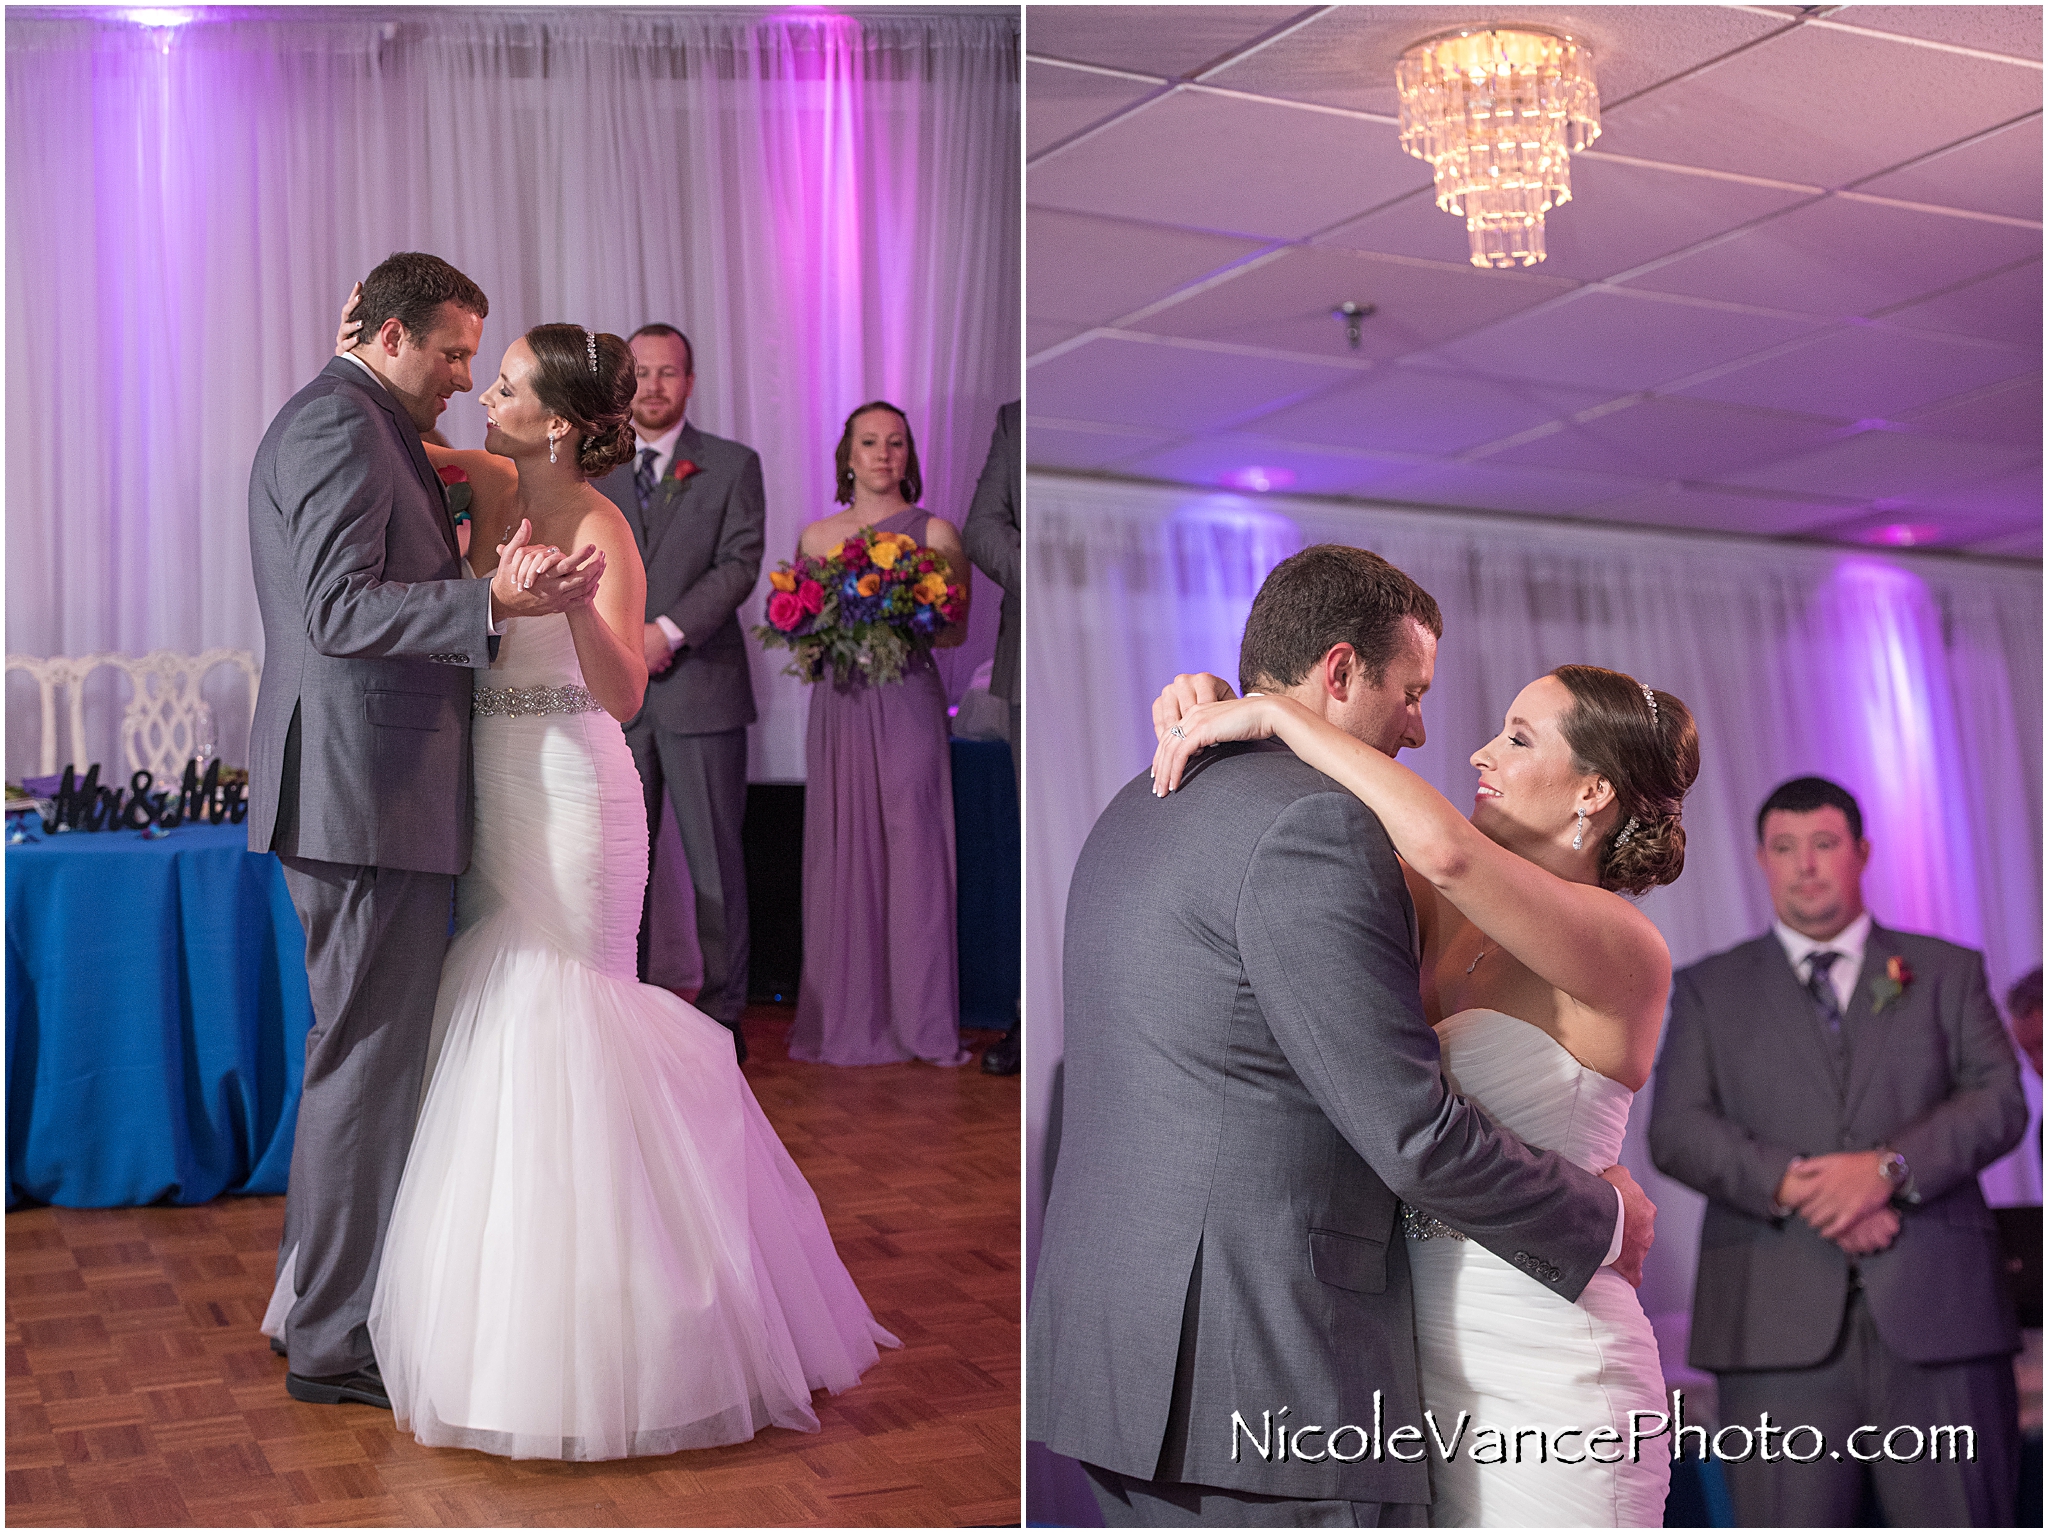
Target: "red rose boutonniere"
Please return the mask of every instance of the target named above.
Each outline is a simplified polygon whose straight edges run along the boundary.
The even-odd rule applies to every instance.
[[[700,471],[700,467],[691,460],[679,459],[672,467],[671,476],[679,485]]]
[[[1883,977],[1873,980],[1870,989],[1873,1013],[1881,1012],[1886,1006],[1900,997],[1913,980],[1913,973],[1901,956],[1892,955],[1887,957]]]
[[[438,475],[445,488],[446,499],[452,519],[458,523],[468,520],[474,491],[466,471],[454,464],[442,466],[438,471]]]

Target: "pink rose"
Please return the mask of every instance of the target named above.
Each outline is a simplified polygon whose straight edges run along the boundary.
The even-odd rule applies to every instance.
[[[777,592],[770,597],[767,610],[770,623],[775,627],[785,632],[793,631],[803,620],[806,614],[800,598],[793,593]]]
[[[840,555],[845,567],[850,571],[865,569],[869,563],[867,548],[863,539],[857,536],[848,539],[842,544]]]
[[[796,599],[806,614],[815,615],[821,611],[824,597],[823,587],[818,581],[806,578],[800,582],[795,593]]]

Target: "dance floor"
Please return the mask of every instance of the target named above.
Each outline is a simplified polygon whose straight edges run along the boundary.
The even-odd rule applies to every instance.
[[[819,1434],[769,1429],[745,1445],[612,1463],[512,1462],[465,1450],[423,1449],[371,1407],[300,1405],[284,1393],[284,1365],[257,1330],[272,1280],[283,1198],[222,1199],[198,1208],[21,1211],[6,1216],[7,1319],[6,1518],[13,1525],[831,1526],[1016,1524],[1020,1465],[1019,1078],[911,1065],[841,1070],[783,1059],[791,1009],[759,1006],[747,1014],[752,1088],[818,1194],[843,1257],[880,1321],[905,1342],[842,1397],[818,1396]]]

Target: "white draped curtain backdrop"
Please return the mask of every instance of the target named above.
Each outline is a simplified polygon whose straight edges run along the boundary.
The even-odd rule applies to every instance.
[[[1070,871],[1097,813],[1151,757],[1150,701],[1174,672],[1206,668],[1235,681],[1238,637],[1253,596],[1271,565],[1308,544],[1334,541],[1373,549],[1418,580],[1440,603],[1446,628],[1425,713],[1428,743],[1401,758],[1458,804],[1468,802],[1475,778],[1466,757],[1497,731],[1508,703],[1525,682],[1564,662],[1620,669],[1684,699],[1699,722],[1703,769],[1686,805],[1687,859],[1682,879],[1642,900],[1680,966],[1764,931],[1772,915],[1754,855],[1754,811],[1775,784],[1798,774],[1828,775],[1858,795],[1874,851],[1864,890],[1879,920],[1984,950],[1996,993],[2041,960],[2042,622],[2039,568],[1440,513],[1418,513],[1032,474],[1028,482],[1031,613],[1026,642],[1032,770],[1027,785],[1027,963],[1029,1254],[1035,1261],[1061,1041],[1061,934]],[[1702,1199],[1653,1171],[1644,1146],[1649,1092],[1637,1101],[1624,1160],[1661,1209],[1642,1296],[1647,1312],[1668,1321],[1689,1311]],[[2022,1149],[1985,1174],[1995,1202],[2039,1202],[2040,1172],[2031,1131]]]
[[[876,396],[905,408],[921,449],[929,510],[962,521],[1002,402],[1020,391],[1019,14],[387,9],[227,10],[180,12],[67,13],[12,9],[7,24],[7,648],[41,654],[262,646],[246,548],[246,484],[255,449],[272,414],[324,365],[348,285],[395,249],[437,252],[479,282],[491,299],[477,384],[494,377],[503,347],[533,324],[566,319],[623,335],[654,319],[685,329],[696,347],[695,424],[758,449],[766,477],[768,566],[792,553],[800,528],[832,507],[833,451],[846,412]],[[755,779],[801,779],[805,691],[756,648]],[[954,697],[993,646],[997,593],[987,589],[967,647],[941,657]],[[483,415],[472,394],[456,398],[441,424],[456,447],[481,446]],[[10,687],[11,736],[27,735],[21,687]],[[742,618],[761,622],[758,589]]]

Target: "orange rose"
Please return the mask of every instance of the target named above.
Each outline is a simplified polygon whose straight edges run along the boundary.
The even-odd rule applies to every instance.
[[[856,587],[862,597],[872,597],[879,592],[881,584],[881,576],[871,572],[860,577]]]
[[[945,598],[947,591],[947,584],[943,577],[934,571],[925,575],[919,580],[913,589],[913,595],[921,602],[928,605],[935,605]]]
[[[784,592],[794,592],[797,588],[797,579],[794,573],[787,569],[778,569],[770,574],[771,585],[774,590]]]

